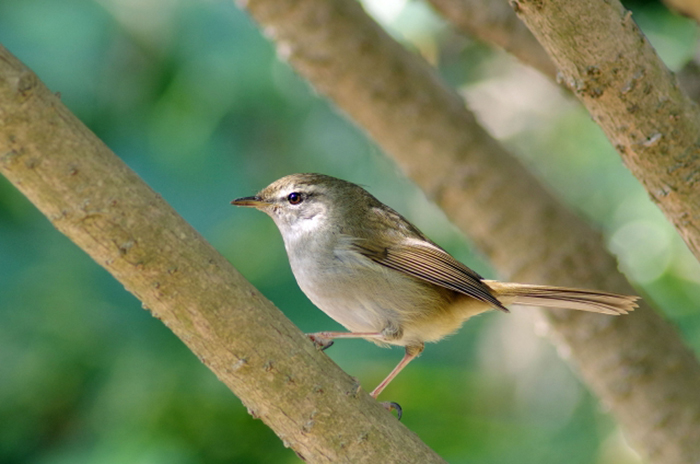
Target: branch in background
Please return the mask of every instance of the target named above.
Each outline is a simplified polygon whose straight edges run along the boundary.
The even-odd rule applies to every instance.
[[[599,124],[628,167],[644,186],[653,200],[679,232],[696,258],[700,258],[700,134],[700,108],[682,92],[674,75],[668,70],[632,19],[631,14],[618,1],[587,0],[573,3],[565,0],[529,1],[513,2],[514,8],[549,53],[557,65],[564,81],[586,107],[595,121]]]
[[[554,81],[556,77],[556,67],[545,51],[525,25],[518,18],[505,0],[428,0],[438,12],[464,34],[503,49],[513,55],[523,63],[536,69]]]
[[[315,87],[364,128],[387,153],[391,154],[405,171],[490,258],[495,267],[508,278],[528,282],[597,288],[623,293],[633,292],[599,235],[557,201],[511,156],[478,125],[457,93],[447,87],[424,61],[406,51],[373,22],[356,2],[344,0],[248,0],[241,3],[277,45],[278,53]],[[549,312],[554,339],[567,347],[586,381],[616,416],[643,455],[665,458],[656,462],[686,463],[700,455],[700,366],[681,341],[676,330],[645,304],[632,315],[618,318],[570,312]]]
[[[513,11],[505,0],[428,0],[440,14],[462,33],[488,44],[501,48],[510,53],[523,63],[534,68],[556,82],[557,68],[545,50]],[[679,80],[681,87],[694,101],[700,101],[700,68],[695,61],[691,61],[679,73]],[[688,2],[694,5],[700,5],[700,3]],[[669,4],[673,1],[683,0],[667,0]]]
[[[682,15],[689,17],[693,19],[697,22],[700,22],[700,3],[696,0],[663,0],[663,3],[670,9],[677,12]]]
[[[0,45],[0,171],[48,217],[54,225],[104,267],[160,319],[243,401],[252,415],[260,418],[303,458],[311,462],[443,462],[433,451],[359,388],[358,384],[315,348],[298,329],[272,305],[166,203],[104,145],[40,82],[36,76]]]
[[[688,95],[692,99],[697,102],[700,101],[700,56],[697,55],[691,60],[678,72],[677,76],[680,86]]]

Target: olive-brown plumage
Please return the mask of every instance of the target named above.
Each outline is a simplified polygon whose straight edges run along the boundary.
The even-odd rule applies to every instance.
[[[407,349],[404,359],[372,393],[375,398],[404,366],[422,351],[425,342],[434,342],[454,332],[471,316],[493,309],[509,312],[506,306],[514,304],[583,310],[613,315],[625,314],[635,308],[637,297],[597,291],[501,282],[486,280],[435,244],[403,217],[355,184],[322,174],[293,174],[277,180],[254,196],[233,200],[234,205],[255,207],[271,216],[281,232],[292,270],[300,287],[314,304],[346,328],[349,332],[320,332],[309,336],[322,346],[334,338],[364,338],[379,344],[401,345]]]

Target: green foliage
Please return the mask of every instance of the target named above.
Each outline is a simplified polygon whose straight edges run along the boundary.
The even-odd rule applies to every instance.
[[[270,220],[257,212],[231,208],[229,200],[254,192],[279,176],[302,171],[322,172],[360,183],[410,218],[431,237],[483,274],[494,275],[446,220],[353,125],[337,114],[282,62],[251,21],[230,2],[79,0],[6,0],[0,4],[0,42],[34,70],[86,124],[305,331],[332,329],[337,326],[312,306],[295,286],[278,233]],[[296,457],[260,422],[250,417],[243,406],[179,341],[112,278],[58,232],[5,180],[0,178],[0,463],[141,463],[296,462]],[[634,462],[605,414],[546,343],[532,334],[530,314],[489,315],[472,320],[458,335],[428,349],[383,395],[404,405],[405,423],[450,462],[509,463],[577,463]],[[523,79],[523,71],[500,53],[465,42],[461,57],[452,59],[446,71],[451,81],[470,82],[463,89],[491,130],[499,135],[571,205],[601,225],[631,276],[680,326],[689,343],[700,348],[700,319],[697,314],[700,272],[671,227],[661,217],[585,113],[536,76]],[[381,17],[395,35],[422,54],[438,50],[450,33],[424,8],[411,3]],[[360,341],[339,341],[328,353],[369,390],[392,368],[402,354]],[[656,39],[670,43],[689,36],[689,27],[677,27],[679,19],[663,12],[660,20],[645,15]],[[513,87],[530,96],[518,101],[503,96]]]

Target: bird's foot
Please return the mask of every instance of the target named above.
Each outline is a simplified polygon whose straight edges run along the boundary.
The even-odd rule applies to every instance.
[[[402,409],[400,405],[398,403],[394,402],[380,402],[379,404],[390,412],[395,411],[396,411],[398,420],[401,420],[402,416]]]
[[[307,337],[313,342],[316,347],[322,351],[326,350],[334,344],[334,341],[330,339],[324,338],[320,336],[316,332],[311,334],[307,334]]]

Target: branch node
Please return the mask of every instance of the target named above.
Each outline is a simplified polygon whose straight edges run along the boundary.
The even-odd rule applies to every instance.
[[[233,364],[231,368],[231,372],[236,372],[245,367],[248,363],[246,359],[245,358],[241,358]]]

